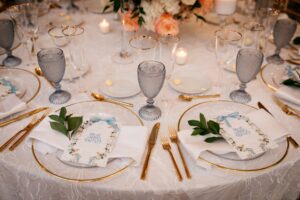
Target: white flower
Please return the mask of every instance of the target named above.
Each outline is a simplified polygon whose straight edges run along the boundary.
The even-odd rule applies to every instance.
[[[150,1],[142,1],[141,5],[143,8],[146,14],[144,15],[143,16],[143,17],[145,21],[144,26],[147,30],[151,30],[154,31],[154,23],[157,18],[163,13],[164,13],[163,7],[160,2],[159,0],[154,0]]]
[[[197,0],[181,0],[182,3],[186,5],[194,5]]]
[[[180,0],[160,0],[161,4],[162,3],[165,10],[167,12],[170,14],[174,15],[179,13],[180,9],[180,4],[179,6]]]

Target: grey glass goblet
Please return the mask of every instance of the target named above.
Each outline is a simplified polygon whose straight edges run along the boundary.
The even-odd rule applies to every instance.
[[[61,81],[64,75],[65,71],[66,64],[64,54],[62,50],[58,48],[50,48],[46,49],[43,49],[39,51],[37,55],[38,59],[38,63],[44,75],[49,81],[54,83],[55,91],[55,92],[50,95],[49,100],[51,103],[56,104],[61,104],[65,103],[70,100],[71,96],[72,95],[68,92],[63,90],[61,90],[60,80]]]
[[[289,44],[289,43],[293,36],[296,31],[297,27],[297,23],[294,21],[290,19],[280,19],[276,21],[273,32],[274,42],[276,46],[276,49],[274,55],[267,57],[268,64],[269,63],[275,64],[279,65],[284,63],[284,61],[280,56],[280,54],[281,48]]]
[[[21,59],[12,55],[12,51],[11,49],[14,41],[15,31],[14,24],[12,20],[6,19],[1,19],[0,22],[0,47],[1,47],[6,50],[7,56],[3,61],[3,63],[2,64],[7,67],[13,67],[19,65],[22,61]]]
[[[247,103],[251,101],[251,97],[250,94],[245,91],[247,83],[254,79],[260,70],[263,60],[263,55],[259,50],[250,48],[247,48],[239,50],[236,61],[236,72],[239,79],[241,83],[240,85],[240,89],[234,91],[230,93],[230,97],[233,101],[241,103]]]
[[[158,119],[161,115],[161,109],[156,106],[154,106],[154,102],[153,98],[157,96],[161,89],[163,85],[165,78],[166,74],[166,70],[164,64],[160,62],[154,61],[145,61],[139,64],[137,73],[138,75],[138,79],[139,85],[143,94],[148,98],[147,101],[147,105],[141,107],[139,111],[139,115],[145,120],[151,121],[154,120]]]

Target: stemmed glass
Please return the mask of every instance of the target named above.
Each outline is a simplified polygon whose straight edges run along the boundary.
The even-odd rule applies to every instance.
[[[250,48],[244,48],[246,49],[241,49],[238,53],[236,63],[236,67],[237,75],[241,83],[240,85],[240,89],[234,91],[230,93],[230,98],[234,101],[241,103],[247,103],[251,101],[251,97],[250,94],[245,91],[246,87],[246,84],[252,80],[257,75],[260,70],[263,60],[263,55],[259,50]]]
[[[13,67],[19,65],[22,61],[21,59],[12,55],[12,50],[11,50],[14,40],[15,33],[15,29],[13,21],[8,19],[0,19],[0,34],[1,32],[0,41],[0,47],[4,48],[6,50],[7,56],[3,61],[3,65],[7,67]]]
[[[295,21],[288,19],[280,19],[276,21],[273,32],[274,40],[274,42],[276,46],[275,54],[271,56],[267,57],[267,61],[270,63],[279,65],[284,63],[284,61],[280,56],[280,54],[281,48],[289,44],[289,43],[293,36],[296,31],[297,27],[297,23]]]
[[[235,10],[236,10],[237,0],[216,0],[215,3],[215,12],[220,16],[221,22],[221,27],[224,27],[225,25],[225,23],[226,17],[231,15],[234,14]]]
[[[45,77],[50,81],[54,83],[55,91],[55,92],[50,95],[49,100],[51,103],[56,104],[62,104],[67,102],[71,98],[71,94],[69,92],[62,90],[61,89],[60,81],[61,81],[64,75],[66,66],[64,54],[62,50],[58,48],[46,48],[48,49],[43,49],[38,52],[37,56],[39,65]]]
[[[161,89],[163,85],[165,78],[166,72],[164,64],[160,62],[154,61],[145,61],[139,64],[137,72],[138,76],[138,80],[141,90],[146,97],[148,98],[147,101],[147,105],[141,107],[139,111],[139,115],[145,120],[149,120],[150,121],[158,119],[161,115],[161,109],[156,106],[154,106],[154,102],[153,98],[157,96]]]

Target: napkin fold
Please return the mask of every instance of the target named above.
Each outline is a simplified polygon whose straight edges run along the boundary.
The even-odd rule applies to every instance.
[[[4,100],[0,101],[0,120],[7,117],[11,115],[22,111],[26,109],[27,107],[26,103],[24,102],[14,94],[8,94],[10,95],[6,96]]]
[[[135,161],[134,166],[139,166],[144,153],[147,142],[148,136],[148,132],[146,127],[142,126],[120,126],[119,134],[117,139],[111,152],[107,154],[108,160],[115,158],[127,159],[131,159]],[[58,151],[67,151],[70,140],[64,135],[50,128],[49,119],[44,121],[35,129],[34,129],[26,141],[28,145],[32,145],[31,144],[34,139],[35,145],[35,149],[43,154],[54,153]],[[101,165],[100,167],[105,167],[105,165]]]
[[[276,91],[274,95],[280,99],[284,101],[292,104],[295,109],[300,110],[300,90],[299,88],[295,88],[287,86],[280,86],[278,90]]]
[[[217,141],[213,143],[208,143],[204,141],[206,137],[212,136],[212,134],[205,136],[192,136],[191,134],[193,130],[192,129],[188,130],[183,130],[178,133],[179,140],[183,146],[196,162],[200,167],[209,168],[200,161],[199,163],[199,156],[205,152],[210,151],[217,154],[222,155],[233,152],[238,153],[232,145],[228,143],[224,140]],[[274,143],[277,144],[285,140],[287,133],[286,129],[276,121],[273,117],[263,110],[260,109],[243,116],[246,117],[261,130],[261,132],[268,136],[270,143]],[[251,137],[247,137],[247,143],[252,144],[259,141],[251,141]],[[269,145],[269,149],[275,148],[279,145]],[[239,140],[239,136],[233,139],[237,141]],[[226,126],[225,124],[221,124],[221,127]],[[236,154],[239,155],[241,158],[241,154]]]

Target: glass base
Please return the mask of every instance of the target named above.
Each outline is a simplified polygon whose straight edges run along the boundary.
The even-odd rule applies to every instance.
[[[52,104],[63,104],[69,101],[71,97],[71,94],[69,92],[62,90],[58,90],[60,91],[56,91],[50,95],[49,100]]]
[[[6,67],[14,67],[22,63],[22,60],[19,58],[11,55],[11,56],[6,57],[4,61],[3,60],[3,65]]]
[[[266,58],[267,62],[273,64],[280,65],[284,63],[284,60],[278,55],[273,55],[271,56],[270,56]]]
[[[236,90],[230,93],[230,97],[232,100],[236,102],[245,104],[251,101],[251,97],[246,91],[242,90],[238,89],[240,90]]]
[[[120,64],[128,64],[133,63],[133,55],[129,52],[119,52],[115,54],[112,57],[113,62]]]
[[[142,107],[141,107],[139,111],[139,116],[143,119],[147,121],[153,121],[159,119],[161,115],[161,112],[160,108],[157,107],[152,105],[146,105]]]

